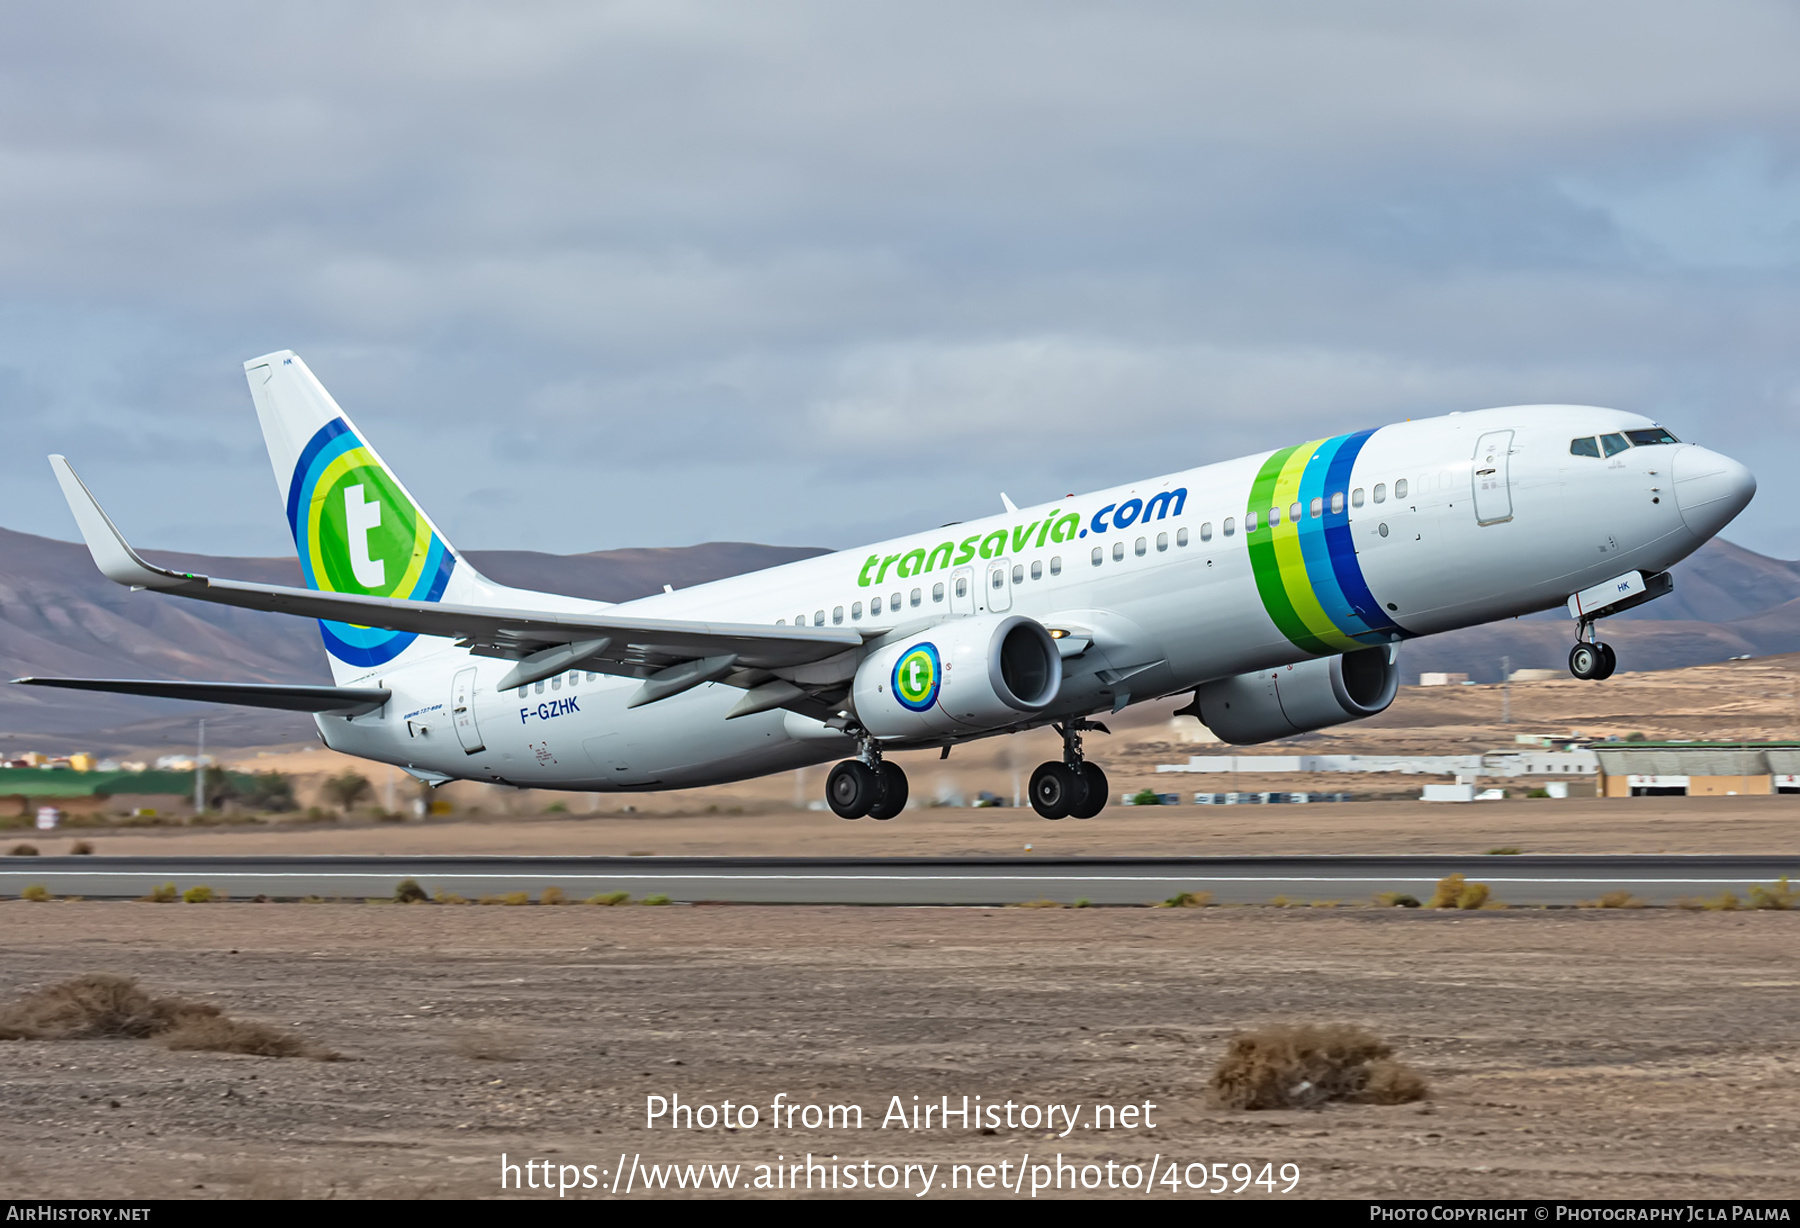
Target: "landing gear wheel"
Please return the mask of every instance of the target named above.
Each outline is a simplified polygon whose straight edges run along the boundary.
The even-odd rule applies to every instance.
[[[881,794],[880,782],[875,771],[858,760],[846,760],[835,766],[829,774],[826,791],[828,804],[834,813],[845,819],[857,819],[868,813]]]
[[[1569,670],[1575,678],[1583,680],[1596,680],[1605,676],[1606,658],[1602,650],[1604,646],[1597,643],[1579,642],[1571,649],[1569,660]]]
[[[1030,788],[1032,806],[1041,817],[1052,820],[1059,820],[1087,802],[1087,780],[1061,762],[1051,761],[1040,765],[1032,774]]]
[[[875,770],[879,786],[879,797],[868,809],[868,816],[877,820],[887,820],[895,817],[905,808],[909,794],[908,782],[904,771],[896,764],[884,760]]]
[[[1096,764],[1085,762],[1080,765],[1079,772],[1086,786],[1086,796],[1080,804],[1071,806],[1068,814],[1077,819],[1086,819],[1094,817],[1106,806],[1108,799],[1108,782],[1104,773]]]
[[[1600,643],[1596,645],[1600,651],[1603,659],[1602,670],[1595,676],[1595,680],[1603,680],[1610,677],[1614,673],[1617,663],[1616,653],[1610,644]]]

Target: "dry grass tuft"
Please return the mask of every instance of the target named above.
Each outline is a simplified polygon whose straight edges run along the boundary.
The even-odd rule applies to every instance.
[[[1172,908],[1202,908],[1210,906],[1212,901],[1212,894],[1208,892],[1181,892],[1161,902],[1157,907]]]
[[[1010,906],[1023,909],[1059,909],[1065,907],[1060,902],[1046,898],[1042,898],[1034,900],[1022,902]]]
[[[565,894],[561,888],[554,886],[544,888],[539,899],[540,905],[554,906],[564,904],[568,902]]]
[[[1750,908],[1760,910],[1792,910],[1800,906],[1800,893],[1790,886],[1788,877],[1784,875],[1769,887],[1754,884],[1749,887]]]
[[[84,840],[79,840],[74,843],[70,850],[70,855],[93,855],[95,850],[91,842]]]
[[[1335,1100],[1396,1105],[1428,1096],[1429,1086],[1417,1072],[1392,1058],[1392,1047],[1365,1029],[1351,1025],[1274,1025],[1234,1037],[1210,1082],[1212,1100],[1221,1107],[1253,1110],[1310,1107]]]
[[[477,902],[482,905],[522,906],[530,904],[530,897],[528,892],[521,891],[508,893],[483,896]]]
[[[1425,906],[1434,909],[1448,909],[1477,910],[1490,905],[1490,889],[1487,884],[1467,882],[1462,873],[1453,873],[1438,881],[1433,897]]]
[[[22,889],[20,898],[25,901],[36,902],[47,902],[52,898],[47,888],[40,884],[32,884]]]
[[[631,898],[629,892],[621,891],[597,894],[588,898],[585,902],[590,905],[603,906],[618,906],[628,903]]]
[[[1626,890],[1616,890],[1605,894],[1596,901],[1581,903],[1579,907],[1607,909],[1639,909],[1645,907],[1645,903]]]
[[[11,856],[36,856],[40,855],[38,847],[27,843],[21,843],[13,846],[7,853]]]
[[[315,1049],[300,1038],[266,1025],[232,1020],[212,1005],[179,998],[152,996],[130,978],[107,974],[85,974],[33,992],[0,1011],[0,1039],[20,1040],[141,1039],[155,1037],[173,1049],[243,1053],[277,1057],[304,1056],[322,1060],[337,1060],[339,1055]]]
[[[645,897],[640,902],[641,905],[650,906],[662,906],[671,904],[670,897],[665,894],[657,893]]]
[[[222,893],[216,893],[210,886],[200,885],[195,885],[183,892],[181,897],[184,903],[207,903],[223,898]]]

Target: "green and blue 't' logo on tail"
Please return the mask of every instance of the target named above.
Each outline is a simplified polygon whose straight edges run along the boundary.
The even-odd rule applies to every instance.
[[[308,588],[320,591],[425,601],[439,601],[455,565],[456,559],[419,510],[341,417],[323,426],[302,450],[288,491],[287,513]],[[340,660],[356,666],[378,666],[394,659],[416,638],[415,634],[320,620],[327,651]]]

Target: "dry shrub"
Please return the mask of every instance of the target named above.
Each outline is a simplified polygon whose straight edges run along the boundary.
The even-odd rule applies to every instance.
[[[94,855],[94,846],[88,841],[85,840],[75,841],[70,850],[70,855]]]
[[[395,902],[405,904],[425,902],[429,900],[429,896],[415,879],[406,878],[401,880],[396,886],[393,897]]]
[[[51,896],[47,888],[40,884],[33,884],[26,887],[22,890],[20,898],[25,901],[36,902],[46,902],[50,900]]]
[[[1617,890],[1605,894],[1591,904],[1584,904],[1580,906],[1606,909],[1639,909],[1646,905],[1626,890]]]
[[[1322,1025],[1274,1025],[1234,1037],[1210,1082],[1212,1098],[1221,1107],[1245,1109],[1273,1109],[1317,1106],[1331,1100],[1389,1104],[1418,1100],[1429,1093],[1427,1082],[1412,1069],[1392,1059],[1392,1047],[1363,1028],[1344,1024]]]
[[[521,906],[530,904],[530,898],[527,892],[520,891],[510,893],[482,896],[477,903],[484,905]]]
[[[1759,910],[1792,910],[1800,906],[1800,895],[1790,886],[1788,877],[1784,875],[1769,887],[1754,884],[1749,887],[1750,907]]]
[[[588,898],[585,902],[590,905],[603,906],[616,906],[628,903],[630,899],[630,892],[620,891],[597,894]]]
[[[1064,907],[1060,902],[1046,898],[1041,898],[1011,905],[1011,907],[1026,909],[1059,909]]]
[[[1162,902],[1157,906],[1169,908],[1203,908],[1211,905],[1212,897],[1211,892],[1181,892]]]
[[[337,1054],[317,1050],[301,1039],[267,1025],[232,1020],[213,1005],[177,998],[150,995],[131,978],[105,974],[86,974],[33,992],[0,1011],[0,1039],[23,1040],[138,1039],[157,1037],[170,1048],[253,1054],[276,1057],[303,1056],[336,1061]]]
[[[223,898],[221,893],[216,893],[210,886],[200,885],[194,885],[181,894],[183,902],[190,903],[207,903]]]
[[[665,894],[657,893],[643,898],[640,902],[641,905],[650,906],[658,906],[669,905],[671,902],[670,897]]]
[[[21,843],[13,846],[9,851],[8,856],[36,856],[40,855],[38,847],[27,843]]]
[[[545,887],[540,896],[539,903],[543,905],[553,906],[568,903],[565,894],[561,888],[555,886]]]
[[[1478,910],[1489,903],[1490,889],[1487,884],[1467,882],[1463,873],[1453,873],[1438,881],[1433,897],[1425,906],[1434,909],[1448,909]]]
[[[1740,901],[1735,894],[1728,890],[1717,897],[1702,901],[1702,907],[1709,911],[1734,911],[1740,909]]]

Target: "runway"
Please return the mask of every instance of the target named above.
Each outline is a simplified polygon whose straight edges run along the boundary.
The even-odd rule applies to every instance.
[[[1144,905],[1184,892],[1208,892],[1220,904],[1333,901],[1359,904],[1384,891],[1427,897],[1438,878],[1457,872],[1489,885],[1494,899],[1513,905],[1570,906],[1621,890],[1650,905],[1731,892],[1746,901],[1748,886],[1800,874],[1800,855],[1470,855],[1097,858],[900,858],[428,856],[8,857],[0,860],[0,897],[15,898],[29,885],[41,885],[54,895],[99,899],[139,899],[161,884],[204,885],[233,899],[390,899],[399,880],[412,877],[431,894],[448,893],[471,900],[523,891],[535,898],[552,885],[574,900],[616,891],[686,903],[998,906],[1045,899],[1067,904],[1084,899],[1095,905]]]

